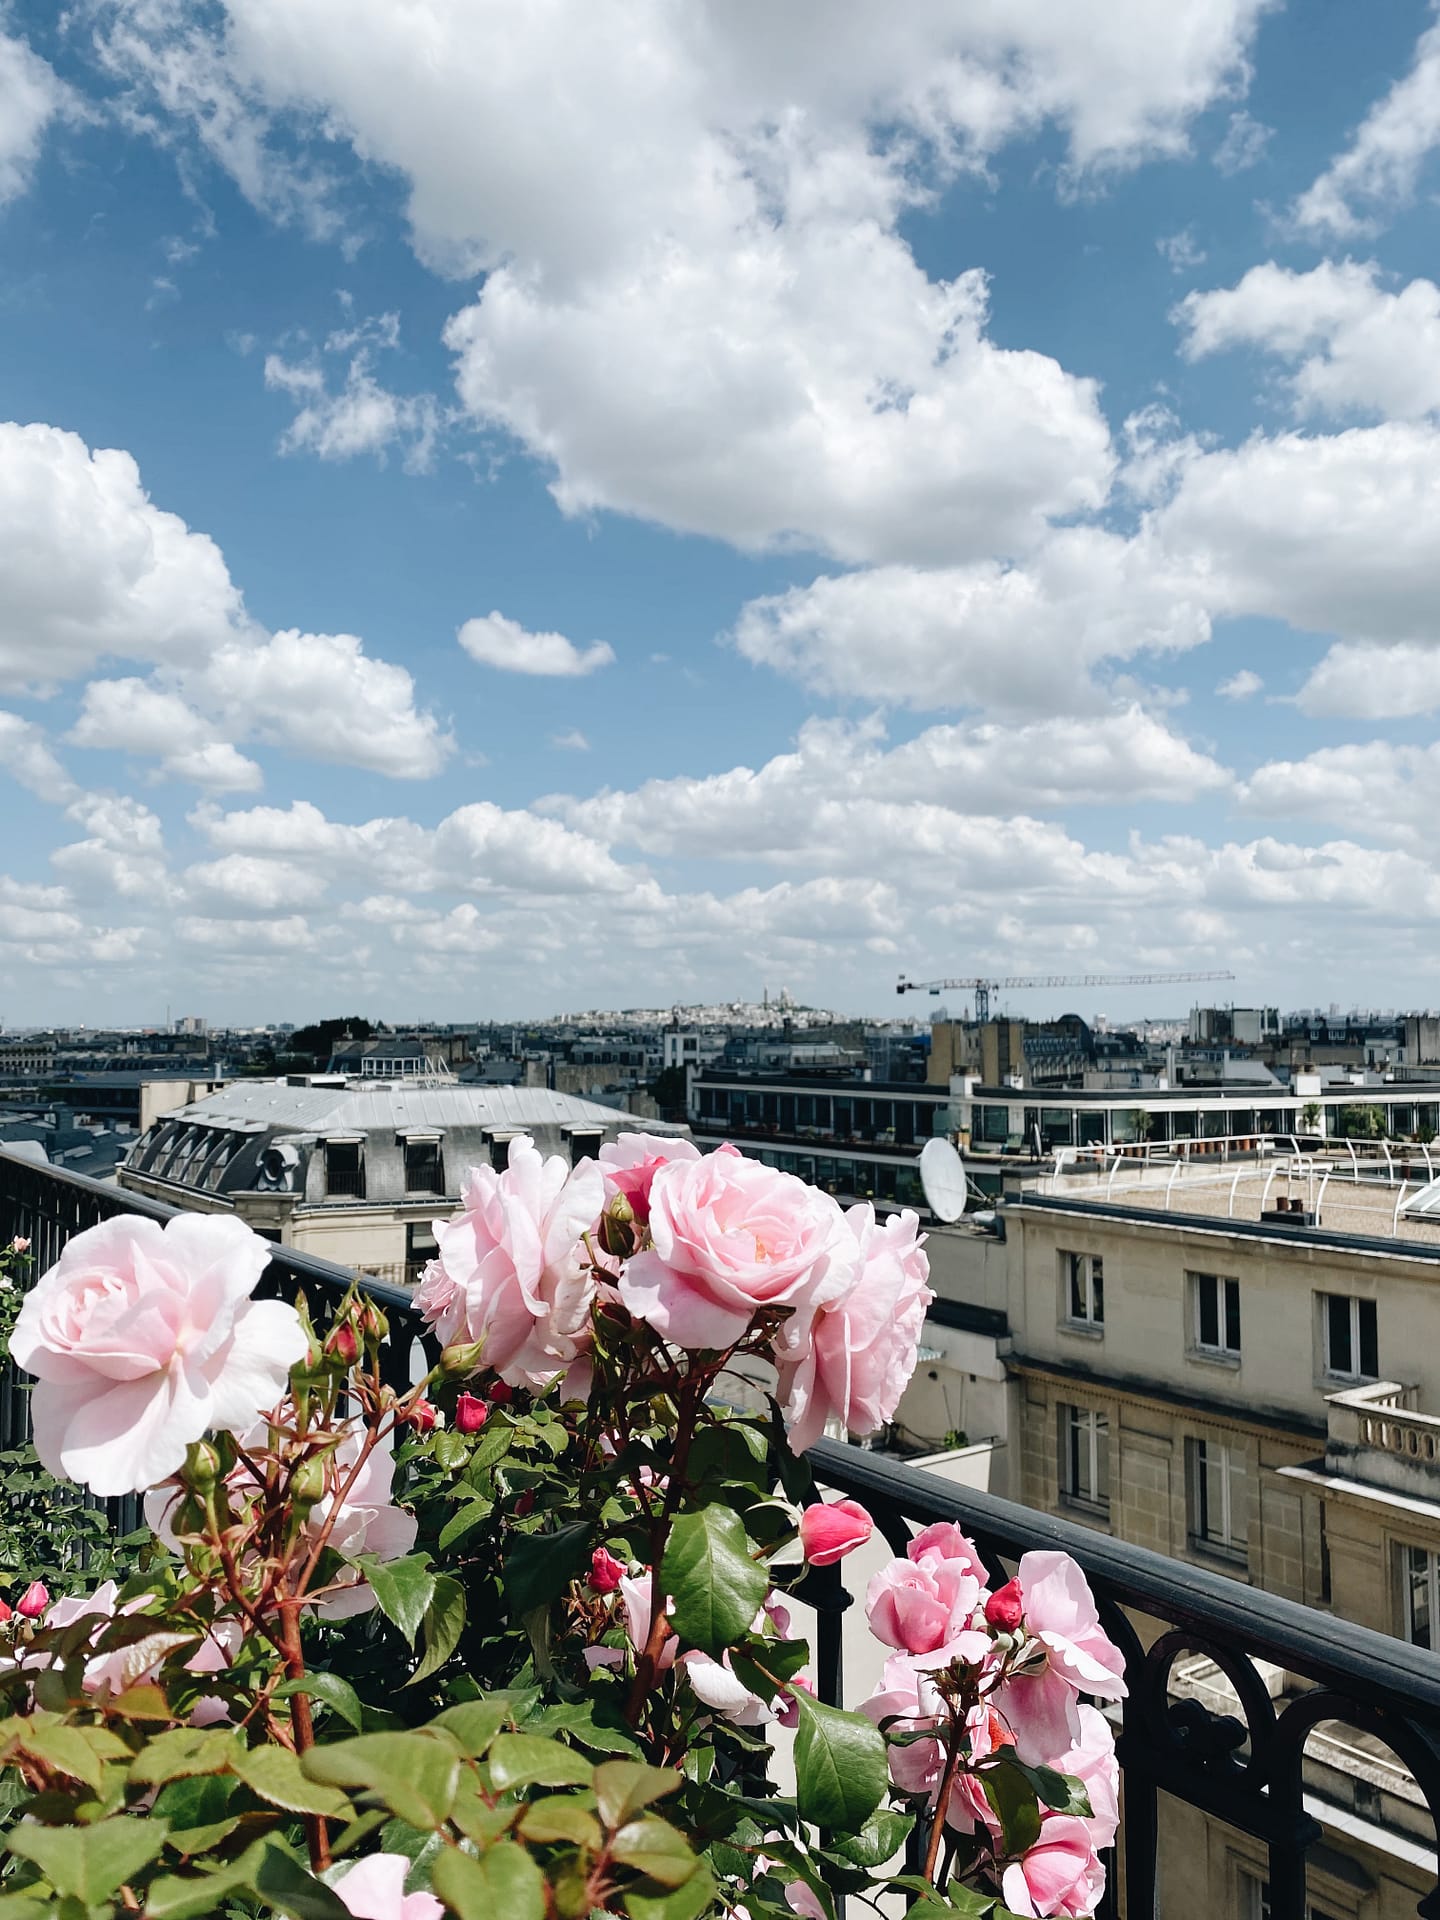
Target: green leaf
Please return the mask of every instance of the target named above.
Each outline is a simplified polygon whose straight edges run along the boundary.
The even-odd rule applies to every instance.
[[[300,1694],[319,1700],[359,1733],[363,1726],[363,1711],[359,1697],[352,1685],[338,1674],[328,1671],[316,1671],[283,1683],[276,1690],[276,1698],[285,1698]]]
[[[690,1878],[698,1863],[683,1835],[666,1821],[651,1816],[628,1822],[614,1837],[612,1848],[614,1858],[668,1890],[681,1886]]]
[[[677,1789],[684,1782],[681,1774],[626,1761],[609,1761],[594,1769],[593,1783],[599,1812],[607,1827],[617,1829],[631,1820],[647,1806]]]
[[[1082,1818],[1092,1818],[1093,1810],[1083,1783],[1078,1777],[1064,1775],[1048,1767],[1026,1765],[1010,1754],[1005,1763],[1022,1774],[1046,1807],[1064,1814]]]
[[[122,1817],[103,1820],[89,1826],[44,1827],[26,1822],[12,1830],[6,1841],[9,1851],[35,1863],[61,1896],[70,1895],[91,1907],[103,1903],[160,1853],[166,1836],[165,1824],[151,1815],[144,1820]]]
[[[47,1898],[37,1898],[25,1893],[0,1896],[0,1920],[49,1920],[55,1912],[54,1904]]]
[[[462,1703],[444,1710],[432,1724],[444,1728],[456,1738],[463,1753],[471,1757],[481,1757],[503,1726],[522,1722],[539,1699],[537,1691],[513,1689],[493,1692],[480,1699]]]
[[[149,1740],[136,1755],[129,1772],[131,1782],[138,1785],[157,1785],[177,1779],[223,1772],[236,1752],[235,1736],[229,1730],[217,1728],[203,1729],[180,1727],[162,1733]]]
[[[831,1850],[847,1861],[861,1868],[872,1869],[883,1865],[900,1851],[914,1824],[914,1816],[908,1813],[881,1808],[871,1815],[859,1832],[851,1838],[834,1843]]]
[[[769,1587],[766,1569],[751,1558],[752,1546],[741,1520],[732,1508],[714,1503],[675,1520],[661,1563],[661,1583],[674,1602],[671,1624],[681,1639],[719,1659],[729,1645],[747,1633]]]
[[[710,1907],[716,1892],[714,1876],[707,1862],[701,1858],[692,1874],[679,1888],[660,1895],[653,1895],[631,1892],[624,1898],[625,1909],[631,1920],[695,1920]]]
[[[535,1844],[566,1842],[598,1852],[603,1845],[603,1833],[596,1815],[572,1796],[556,1794],[546,1796],[526,1807],[519,1824],[526,1839]]]
[[[470,1452],[467,1436],[451,1429],[443,1429],[435,1433],[431,1445],[433,1457],[444,1472],[450,1473],[467,1462]]]
[[[459,1775],[459,1758],[452,1748],[421,1733],[379,1733],[314,1748],[304,1755],[301,1765],[307,1777],[325,1784],[374,1793],[400,1818],[417,1829],[433,1830],[443,1824],[454,1797]]]
[[[161,1790],[154,1803],[152,1814],[168,1822],[167,1846],[184,1858],[206,1854],[239,1825],[239,1817],[229,1815],[229,1804],[238,1783],[232,1776],[207,1775],[174,1780]]]
[[[513,1428],[508,1423],[492,1418],[471,1454],[470,1464],[465,1477],[476,1488],[485,1481],[488,1469],[495,1467],[509,1452],[515,1436]]]
[[[492,1784],[499,1792],[530,1785],[554,1786],[590,1784],[597,1768],[581,1754],[559,1742],[521,1733],[501,1733],[489,1747],[488,1762]]]
[[[434,1594],[435,1582],[427,1556],[418,1554],[390,1562],[380,1562],[373,1555],[361,1554],[354,1561],[372,1588],[380,1608],[412,1646]]]
[[[432,1878],[433,1891],[460,1920],[545,1920],[545,1886],[540,1870],[529,1854],[513,1841],[499,1841],[476,1860],[454,1849],[447,1849],[435,1862]]]
[[[277,1842],[270,1840],[257,1849],[245,1881],[258,1895],[292,1920],[351,1920],[350,1911],[337,1895],[319,1881]]]
[[[794,1751],[799,1812],[803,1818],[823,1828],[854,1834],[878,1807],[887,1790],[888,1776],[885,1739],[868,1719],[827,1706],[798,1691],[794,1696],[799,1715]]]
[[[456,1580],[444,1575],[436,1575],[434,1583],[434,1594],[422,1623],[423,1657],[415,1673],[406,1684],[412,1686],[427,1678],[445,1664],[458,1645],[464,1626],[466,1614],[464,1590]]]
[[[51,1768],[98,1790],[104,1777],[101,1757],[86,1737],[82,1729],[35,1715],[31,1720],[23,1722],[14,1742],[15,1747]],[[118,1752],[125,1755],[129,1750],[117,1741]]]
[[[439,1534],[438,1543],[440,1550],[446,1550],[460,1541],[490,1518],[493,1512],[493,1502],[487,1499],[477,1498],[460,1508],[446,1523]]]
[[[504,1571],[505,1592],[511,1618],[516,1620],[538,1608],[548,1608],[567,1586],[586,1557],[590,1539],[589,1523],[574,1521],[553,1532],[520,1536],[511,1543]]]
[[[1040,1836],[1042,1818],[1033,1786],[1019,1767],[1008,1761],[984,1769],[978,1776],[982,1788],[1002,1827],[1005,1853],[1020,1854],[1028,1850]]]
[[[597,1703],[587,1700],[547,1706],[526,1720],[527,1729],[534,1733],[547,1733],[553,1730],[562,1730],[570,1734],[576,1743],[599,1752],[634,1756],[641,1749],[633,1733],[622,1724],[611,1724],[597,1720]],[[618,1723],[618,1709],[603,1703],[600,1710],[613,1715]]]
[[[261,1746],[241,1752],[232,1762],[234,1773],[261,1799],[292,1812],[344,1819],[350,1817],[351,1809],[344,1795],[319,1782],[302,1770],[301,1761],[293,1752],[279,1746]]]

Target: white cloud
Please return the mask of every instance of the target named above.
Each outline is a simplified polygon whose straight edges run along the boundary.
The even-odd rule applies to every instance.
[[[528,632],[516,621],[494,610],[486,616],[469,619],[457,631],[460,644],[476,662],[511,672],[547,677],[577,677],[587,675],[615,661],[614,651],[605,641],[595,641],[583,650],[559,632]]]
[[[577,728],[550,735],[550,745],[559,750],[573,752],[590,752],[590,742],[584,733]]]
[[[286,953],[311,950],[318,944],[317,935],[302,915],[292,915],[271,919],[240,920],[200,915],[182,915],[174,923],[175,934],[182,944],[218,951],[227,957],[254,951]]]
[[[86,672],[109,658],[184,666],[203,660],[215,646],[246,630],[242,604],[215,543],[149,502],[134,459],[122,451],[89,449],[78,436],[49,426],[0,423],[0,671],[10,683],[40,685]]]
[[[1261,676],[1249,669],[1240,669],[1217,686],[1215,690],[1220,696],[1232,701],[1238,702],[1250,699],[1263,690],[1264,682]]]
[[[247,732],[312,759],[358,766],[396,778],[423,779],[439,771],[455,745],[434,715],[416,709],[414,680],[406,668],[367,656],[359,638],[342,634],[310,634],[288,629],[260,642],[219,647],[193,684],[200,700],[217,712],[243,716]]]
[[[47,130],[66,105],[67,92],[49,65],[32,50],[26,41],[0,30],[0,207],[20,196],[28,187]]]
[[[748,603],[733,629],[733,641],[746,659],[775,668],[824,693],[926,708],[980,707],[997,714],[1039,714],[1103,708],[1104,699],[1090,679],[1093,668],[1105,661],[1187,649],[1208,639],[1210,628],[1204,611],[1178,593],[1161,556],[1098,528],[1069,528],[1053,535],[1027,565],[1008,567],[995,562],[929,570],[889,567],[830,577]]]
[[[1153,9],[987,0],[958,14],[946,0],[849,11],[842,26],[819,0],[761,13],[722,4],[552,4],[526,13],[458,0],[422,0],[400,13],[386,0],[252,0],[227,6],[224,36],[209,39],[133,4],[113,57],[199,130],[260,205],[272,121],[348,139],[359,157],[405,178],[416,248],[433,265],[487,276],[482,294],[450,323],[461,400],[480,423],[510,433],[553,472],[552,492],[567,514],[609,509],[759,549],[801,543],[844,560],[950,562],[1030,545],[1050,519],[1099,506],[1113,463],[1094,387],[1042,355],[989,340],[983,274],[930,281],[897,229],[901,215],[960,169],[979,169],[1010,140],[1053,124],[1068,142],[1067,182],[1187,148],[1190,120],[1247,83],[1247,53],[1264,0],[1192,0],[1183,34]],[[366,391],[356,412],[386,428],[384,402]]]
[[[111,745],[160,757],[169,772],[215,787],[254,786],[258,773],[226,737],[266,739],[308,757],[351,764],[400,778],[426,778],[444,764],[455,744],[434,715],[416,708],[414,680],[405,668],[369,657],[353,635],[269,633],[250,620],[216,545],[149,501],[133,458],[121,451],[90,451],[77,436],[48,426],[0,425],[0,673],[15,685],[44,691],[113,659],[156,667],[158,678],[102,681],[89,690],[73,740],[86,746]]]
[[[907,840],[912,833],[924,866],[932,858],[928,842],[949,832],[958,848],[982,815],[988,831],[1007,807],[1024,813],[1083,804],[1130,804],[1142,800],[1184,802],[1230,785],[1229,773],[1150,716],[1135,708],[1093,719],[1055,719],[1017,728],[977,724],[933,727],[887,751],[878,720],[856,726],[812,720],[802,729],[794,752],[776,757],[757,770],[742,766],[717,775],[653,780],[630,792],[607,790],[587,800],[556,796],[539,804],[600,841],[634,846],[647,854],[815,863],[846,868],[872,861],[874,873],[889,873],[895,860],[910,874]],[[949,885],[949,866],[931,867],[931,876]]]
[[[296,863],[234,853],[212,862],[193,864],[184,874],[185,883],[192,893],[215,896],[245,911],[265,913],[314,904],[328,889],[325,877]]]
[[[1433,852],[1435,819],[1440,808],[1440,746],[1403,746],[1381,740],[1322,749],[1297,761],[1275,761],[1261,766],[1239,791],[1240,804],[1248,812],[1296,819],[1309,818],[1407,847],[1426,857]]]
[[[229,743],[218,738],[209,721],[180,696],[137,678],[94,681],[85,688],[80,715],[67,737],[75,746],[114,750],[157,758],[165,771],[213,791],[247,791],[262,785],[261,769]]]
[[[62,805],[77,796],[78,789],[52,751],[42,730],[14,713],[0,710],[0,766],[11,778],[43,800]]]
[[[407,472],[428,471],[442,423],[440,406],[431,393],[399,394],[382,385],[373,371],[376,353],[399,346],[398,315],[388,314],[329,334],[323,346],[326,354],[350,354],[340,385],[332,389],[329,371],[319,358],[291,362],[278,353],[267,354],[263,367],[266,387],[285,393],[297,402],[297,412],[279,441],[282,454],[310,452],[323,460],[341,461],[372,452],[383,463],[390,448],[399,446]]]
[[[1222,174],[1235,175],[1256,165],[1263,157],[1275,130],[1252,117],[1243,109],[1231,114],[1225,136],[1212,155],[1213,163]]]
[[[1348,238],[1374,231],[1383,218],[1405,204],[1415,192],[1423,162],[1440,141],[1440,26],[1438,22],[1419,36],[1411,68],[1370,111],[1347,147],[1297,200],[1292,213],[1297,227],[1314,234]]]
[[[1172,234],[1158,238],[1156,242],[1157,250],[1176,274],[1192,271],[1206,261],[1207,253],[1198,243],[1193,227],[1187,227]]]
[[[1285,384],[1297,414],[1377,413],[1392,418],[1420,418],[1440,408],[1440,288],[1428,279],[1415,279],[1394,294],[1382,288],[1377,264],[1327,261],[1307,272],[1295,272],[1270,263],[1251,268],[1235,287],[1188,294],[1174,314],[1186,332],[1181,351],[1191,361],[1237,346],[1254,346],[1293,365]]]
[[[1313,717],[1360,721],[1400,718],[1431,713],[1440,708],[1440,648],[1433,641],[1384,645],[1340,642],[1332,646],[1310,674],[1296,698],[1300,710]]]

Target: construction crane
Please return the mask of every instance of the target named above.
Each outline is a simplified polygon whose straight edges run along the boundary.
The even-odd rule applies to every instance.
[[[937,996],[941,991],[962,990],[974,992],[975,1020],[983,1023],[990,1018],[990,996],[994,992],[1022,989],[1133,986],[1234,980],[1233,971],[1220,970],[1161,973],[1062,975],[1000,978],[951,978],[915,983],[902,974],[897,985],[897,994],[923,990]]]

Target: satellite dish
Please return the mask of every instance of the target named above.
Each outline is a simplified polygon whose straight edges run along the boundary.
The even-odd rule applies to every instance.
[[[948,1139],[934,1136],[922,1150],[919,1162],[921,1182],[928,1205],[942,1223],[953,1223],[964,1214],[968,1195],[968,1183],[961,1156]]]

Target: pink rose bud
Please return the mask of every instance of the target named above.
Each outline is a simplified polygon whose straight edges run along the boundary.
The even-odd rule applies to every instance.
[[[34,1620],[40,1618],[50,1606],[51,1598],[48,1590],[43,1583],[37,1581],[31,1583],[16,1605],[15,1611],[23,1618]]]
[[[31,1244],[30,1237],[15,1235],[10,1244],[10,1250],[18,1254],[27,1252]]]
[[[0,1600],[0,1625],[7,1624],[12,1618],[12,1609],[2,1600]]]
[[[456,1429],[463,1434],[473,1434],[483,1426],[488,1416],[489,1409],[486,1402],[466,1392],[462,1392],[457,1399],[455,1423]]]
[[[532,1488],[524,1491],[520,1494],[516,1501],[514,1510],[517,1517],[525,1517],[533,1512],[536,1502],[536,1491]]]
[[[513,1389],[503,1381],[497,1381],[490,1391],[490,1404],[497,1406],[507,1405],[513,1397]]]
[[[593,1552],[588,1582],[589,1586],[599,1594],[609,1594],[617,1589],[626,1571],[625,1565],[602,1546]]]
[[[433,1404],[423,1397],[411,1409],[406,1417],[408,1424],[421,1434],[427,1434],[435,1428],[438,1422],[438,1413]]]
[[[1011,1579],[1007,1584],[989,1596],[985,1603],[984,1614],[986,1621],[993,1627],[1005,1632],[1013,1632],[1021,1623],[1023,1615],[1023,1593],[1018,1579]]]
[[[798,1529],[805,1560],[814,1567],[833,1564],[868,1540],[873,1530],[873,1522],[867,1511],[855,1501],[843,1500],[837,1502],[810,1505],[802,1513]]]
[[[339,1360],[347,1366],[354,1364],[359,1355],[359,1346],[353,1326],[347,1321],[336,1326],[325,1340],[324,1351],[328,1357]]]

